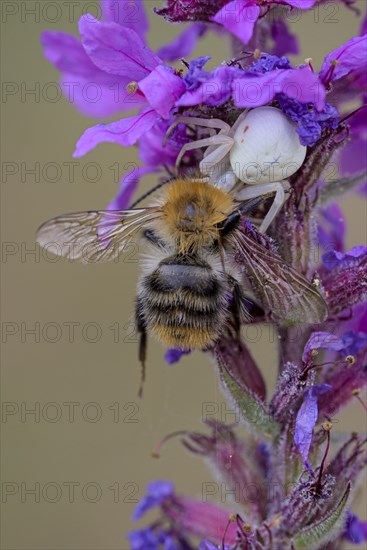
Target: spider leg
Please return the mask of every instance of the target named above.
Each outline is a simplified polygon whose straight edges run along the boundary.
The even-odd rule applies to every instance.
[[[285,193],[284,188],[289,182],[274,182],[263,184],[249,185],[240,191],[235,196],[236,200],[243,201],[255,198],[272,193],[275,193],[275,195],[273,203],[260,226],[259,230],[261,233],[265,233],[283,205],[285,200]]]
[[[205,149],[203,156],[205,159],[211,152],[215,150],[217,146],[211,146]],[[211,134],[211,138],[214,135],[228,135],[226,131],[224,130],[220,130],[217,134],[214,129],[214,134]]]
[[[231,129],[230,125],[219,119],[208,119],[197,117],[190,117],[180,116],[171,124],[166,133],[163,142],[163,146],[165,146],[168,138],[173,129],[178,125],[182,123],[184,124],[201,126],[207,128],[223,130],[227,135]]]
[[[187,151],[201,148],[202,147],[206,147],[214,145],[222,145],[226,144],[226,145],[231,147],[233,144],[233,139],[225,135],[215,135],[215,136],[187,143],[183,146],[177,158],[176,163],[177,168],[180,164],[182,158]],[[227,152],[221,157],[223,158]]]
[[[200,171],[204,174],[210,174],[215,165],[218,165],[227,155],[231,149],[234,143],[234,139],[224,135],[218,134],[211,139],[216,138],[216,146],[206,157],[204,154],[204,159],[199,163]],[[224,163],[224,168],[228,163]]]

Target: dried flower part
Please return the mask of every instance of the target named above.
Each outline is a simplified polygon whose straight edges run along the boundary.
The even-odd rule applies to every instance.
[[[359,390],[367,385],[367,348],[361,351],[355,356],[355,362],[351,364],[347,362],[343,365],[339,365],[332,369],[325,375],[324,380],[333,387],[332,388],[326,400],[322,401],[320,408],[320,414],[327,416],[333,416],[340,408],[348,403],[353,397],[353,391],[357,389]]]
[[[264,400],[266,396],[266,389],[265,382],[262,375],[245,343],[235,338],[228,336],[223,336],[216,346],[214,352],[220,364],[223,364],[228,373],[235,379],[237,384],[245,391],[250,391],[257,395],[260,399]]]
[[[323,277],[323,282],[331,315],[336,315],[348,308],[352,307],[356,304],[367,300],[367,256],[366,247],[356,247],[352,254],[347,254],[340,256],[337,252],[333,257],[327,256],[326,260],[328,263],[332,261],[334,265],[333,269]]]
[[[236,539],[236,525],[229,521],[230,513],[221,508],[210,503],[178,496],[176,495],[174,501],[169,504],[164,504],[162,508],[164,513],[174,524],[178,526],[181,532],[202,537],[203,538],[208,538],[219,543],[223,539],[223,535],[226,530],[226,542],[232,545]]]
[[[350,438],[339,448],[336,454],[331,461],[328,470],[329,474],[334,476],[339,480],[344,480],[344,482],[349,482],[357,486],[363,472],[365,471],[367,463],[367,456],[366,439],[362,439],[358,434],[352,434]]]
[[[288,362],[286,364],[278,378],[276,389],[269,406],[269,409],[273,417],[284,425],[289,424],[293,417],[295,407],[299,401],[301,393],[306,383],[302,379],[302,371],[298,365]]]
[[[246,512],[246,517],[254,523],[260,523],[264,516],[267,493],[267,488],[262,477],[257,464],[257,455],[256,451],[251,443],[246,443],[238,438],[230,427],[218,422],[208,422],[213,431],[211,436],[189,432],[183,441],[184,446],[192,452],[200,454],[207,460],[212,469],[216,474],[217,479],[221,480],[221,491],[225,491],[225,495],[222,495],[226,502],[235,506],[240,505]]]
[[[167,21],[172,22],[203,21],[209,21],[210,17],[212,16],[226,4],[227,4],[228,0],[214,0],[210,1],[206,0],[168,0],[166,7],[159,9],[155,8],[154,11],[159,15],[164,17]]]

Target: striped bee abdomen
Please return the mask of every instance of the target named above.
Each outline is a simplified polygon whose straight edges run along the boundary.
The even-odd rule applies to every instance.
[[[138,322],[144,321],[146,328],[150,331],[166,346],[185,349],[206,347],[215,341],[219,335],[227,316],[228,308],[228,298],[224,276],[213,270],[209,264],[195,257],[181,256],[174,256],[161,261],[153,272],[146,276],[141,281],[138,296],[137,312]]]

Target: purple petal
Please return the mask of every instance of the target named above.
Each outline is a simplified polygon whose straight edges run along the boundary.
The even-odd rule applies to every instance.
[[[264,74],[256,75],[248,75],[238,78],[234,78],[233,85],[233,96],[236,107],[248,107],[252,108],[264,105],[272,101],[277,93],[281,93],[302,103],[314,103],[317,109],[321,111],[325,104],[326,91],[316,75],[307,66],[299,69],[290,69],[270,71]]]
[[[196,47],[198,39],[202,37],[207,30],[207,26],[202,23],[194,23],[185,29],[171,42],[161,47],[157,53],[162,60],[172,62],[184,57],[189,57]]]
[[[326,332],[321,331],[312,333],[310,337],[305,346],[303,354],[303,361],[307,362],[309,353],[313,350],[318,349],[324,349],[338,351],[342,350],[344,348],[344,344],[342,340],[338,337],[333,334]]]
[[[129,0],[128,2],[125,0],[101,0],[102,16],[105,22],[114,22],[122,26],[132,29],[145,41],[145,36],[149,27],[149,22],[145,10],[143,0]]]
[[[146,174],[158,172],[158,170],[148,167],[136,167],[124,176],[120,183],[119,190],[118,194],[116,196],[107,207],[108,210],[121,210],[126,209],[129,205],[141,178]]]
[[[159,119],[159,115],[153,110],[150,110],[135,116],[130,117],[108,124],[99,124],[87,129],[77,142],[74,157],[81,157],[90,151],[100,143],[105,142],[113,142],[123,146],[130,146],[136,143],[142,134],[150,129]]]
[[[136,520],[140,519],[146,512],[162,503],[168,498],[173,495],[174,491],[174,486],[172,482],[168,481],[156,481],[150,483],[147,487],[147,494],[141,500],[136,507],[133,515],[133,519]]]
[[[203,82],[197,89],[186,91],[176,103],[176,106],[193,106],[202,103],[214,106],[223,104],[229,100],[232,94],[232,82],[234,77],[242,73],[244,71],[231,67],[226,67],[219,67],[212,72],[201,76]]]
[[[202,69],[205,65],[211,58],[210,56],[201,56],[194,59],[189,62],[188,72],[185,74],[184,79],[188,90],[196,89],[199,85],[207,80],[210,74],[210,73]]]
[[[296,8],[303,9],[308,9],[313,7],[318,0],[286,0],[286,3],[291,6]],[[277,3],[284,4],[283,0],[273,0]]]
[[[177,348],[168,348],[164,356],[164,360],[169,364],[171,365],[176,363],[180,361],[181,357],[184,355],[190,354],[192,350],[184,350]]]
[[[367,169],[367,148],[366,109],[364,108],[355,113],[348,121],[350,125],[350,140],[342,149],[339,156],[341,173],[344,175],[355,175]]]
[[[79,29],[85,51],[91,59],[99,68],[108,73],[127,77],[132,81],[138,81],[147,76],[161,61],[157,55],[147,47],[137,33],[133,30],[112,22],[108,23],[101,22],[88,15],[84,15],[79,22]]]
[[[210,542],[210,541],[205,540],[201,542],[198,548],[198,550],[217,550],[220,548],[223,550],[230,550],[230,546],[228,545],[221,545],[221,547]]]
[[[260,7],[252,0],[233,0],[235,1],[229,2],[212,17],[211,20],[221,25],[234,35],[245,44],[248,43],[252,36],[255,24],[260,14]]]
[[[272,23],[271,30],[272,37],[275,45],[272,51],[272,54],[280,57],[287,54],[299,55],[299,46],[297,36],[290,32],[288,26],[284,20],[279,18]]]
[[[168,119],[170,115],[170,111],[175,103],[185,90],[186,88],[185,84],[181,78],[174,74],[174,69],[167,67],[164,65],[159,65],[145,78],[139,82],[139,88],[144,94],[147,101],[163,118]]]
[[[96,117],[105,117],[122,111],[134,109],[144,104],[145,98],[140,94],[129,94],[126,89],[126,85],[130,82],[130,78],[109,74],[96,67],[87,55],[80,41],[75,37],[59,31],[50,31],[42,34],[41,40],[44,50],[45,57],[63,74],[61,78],[61,86],[65,97],[85,115]]]
[[[361,25],[361,29],[360,34],[363,35],[367,34],[367,12],[363,20]]]
[[[66,98],[82,113],[88,116],[99,118],[103,118],[108,117],[114,114],[143,107],[146,103],[145,97],[138,93],[133,94],[129,94],[126,89],[127,81],[125,77],[121,77],[104,74],[104,76],[109,76],[111,81],[109,84],[98,82],[99,79],[89,80],[65,73],[61,78],[61,87]]]
[[[97,68],[88,57],[78,38],[61,31],[44,31],[41,36],[41,41],[46,59],[56,67],[59,71],[86,77],[94,77],[96,73],[104,73]]]
[[[343,175],[350,176],[360,173],[367,169],[367,140],[360,138],[354,138],[352,133],[352,139],[342,150],[340,154],[340,167]],[[367,178],[366,181],[361,183],[361,186],[367,182]]]
[[[323,63],[320,73],[320,77],[323,82],[336,80],[353,72],[362,73],[366,73],[367,57],[367,35],[360,37],[355,37],[332,52],[327,55]],[[338,61],[337,65],[333,68],[332,61]],[[364,78],[366,79],[366,74]]]
[[[139,141],[139,155],[142,163],[148,166],[157,166],[162,165],[173,166],[183,145],[189,141],[186,135],[186,126],[182,124],[178,125],[170,135],[164,147],[163,141],[169,126],[173,119],[168,121],[161,119],[148,131],[143,134]]]
[[[294,441],[298,448],[304,464],[307,460],[311,444],[313,429],[316,424],[318,416],[318,407],[317,398],[331,389],[331,386],[327,384],[318,384],[320,385],[315,385],[308,389],[305,393],[303,402],[297,414],[295,432],[294,437]]]
[[[349,510],[347,511],[345,529],[343,533],[343,538],[355,544],[360,544],[365,541],[367,541],[367,522],[362,521],[354,514]]]
[[[129,538],[130,546],[131,550],[159,550],[160,544],[160,540],[158,534],[154,532],[151,528],[142,529],[133,531],[129,533]]]
[[[346,356],[349,355],[356,355],[359,351],[367,346],[367,334],[364,332],[360,332],[348,331],[342,336],[343,346],[344,344],[343,352]],[[365,326],[364,329],[367,330],[367,326]]]
[[[333,250],[337,250],[341,252],[344,250],[344,241],[346,233],[346,228],[344,215],[342,210],[337,203],[333,203],[321,210],[321,220],[318,229],[318,240],[320,244],[325,251],[332,249]]]
[[[349,265],[349,264],[353,264],[355,260],[367,255],[367,246],[362,245],[351,248],[348,252],[345,253],[337,251],[336,250],[328,252],[322,256],[323,263],[328,270],[331,270],[335,268],[343,268]]]

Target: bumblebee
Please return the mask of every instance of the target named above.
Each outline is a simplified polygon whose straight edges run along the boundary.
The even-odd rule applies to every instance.
[[[244,216],[245,203],[236,197],[235,192],[227,192],[205,180],[177,179],[164,184],[160,193],[149,207],[116,211],[93,211],[68,214],[53,219],[40,226],[37,235],[37,242],[43,246],[56,242],[59,255],[84,262],[111,260],[121,253],[126,243],[137,233],[145,249],[141,262],[141,271],[138,282],[136,306],[136,322],[140,337],[140,361],[145,365],[147,334],[152,334],[165,346],[184,349],[207,349],[218,340],[230,320],[238,327],[250,318],[248,293],[250,288],[261,307],[270,314],[272,319],[290,323],[319,323],[327,317],[327,307],[316,287],[283,261],[274,249],[264,245],[265,239],[254,227],[246,222]]]

